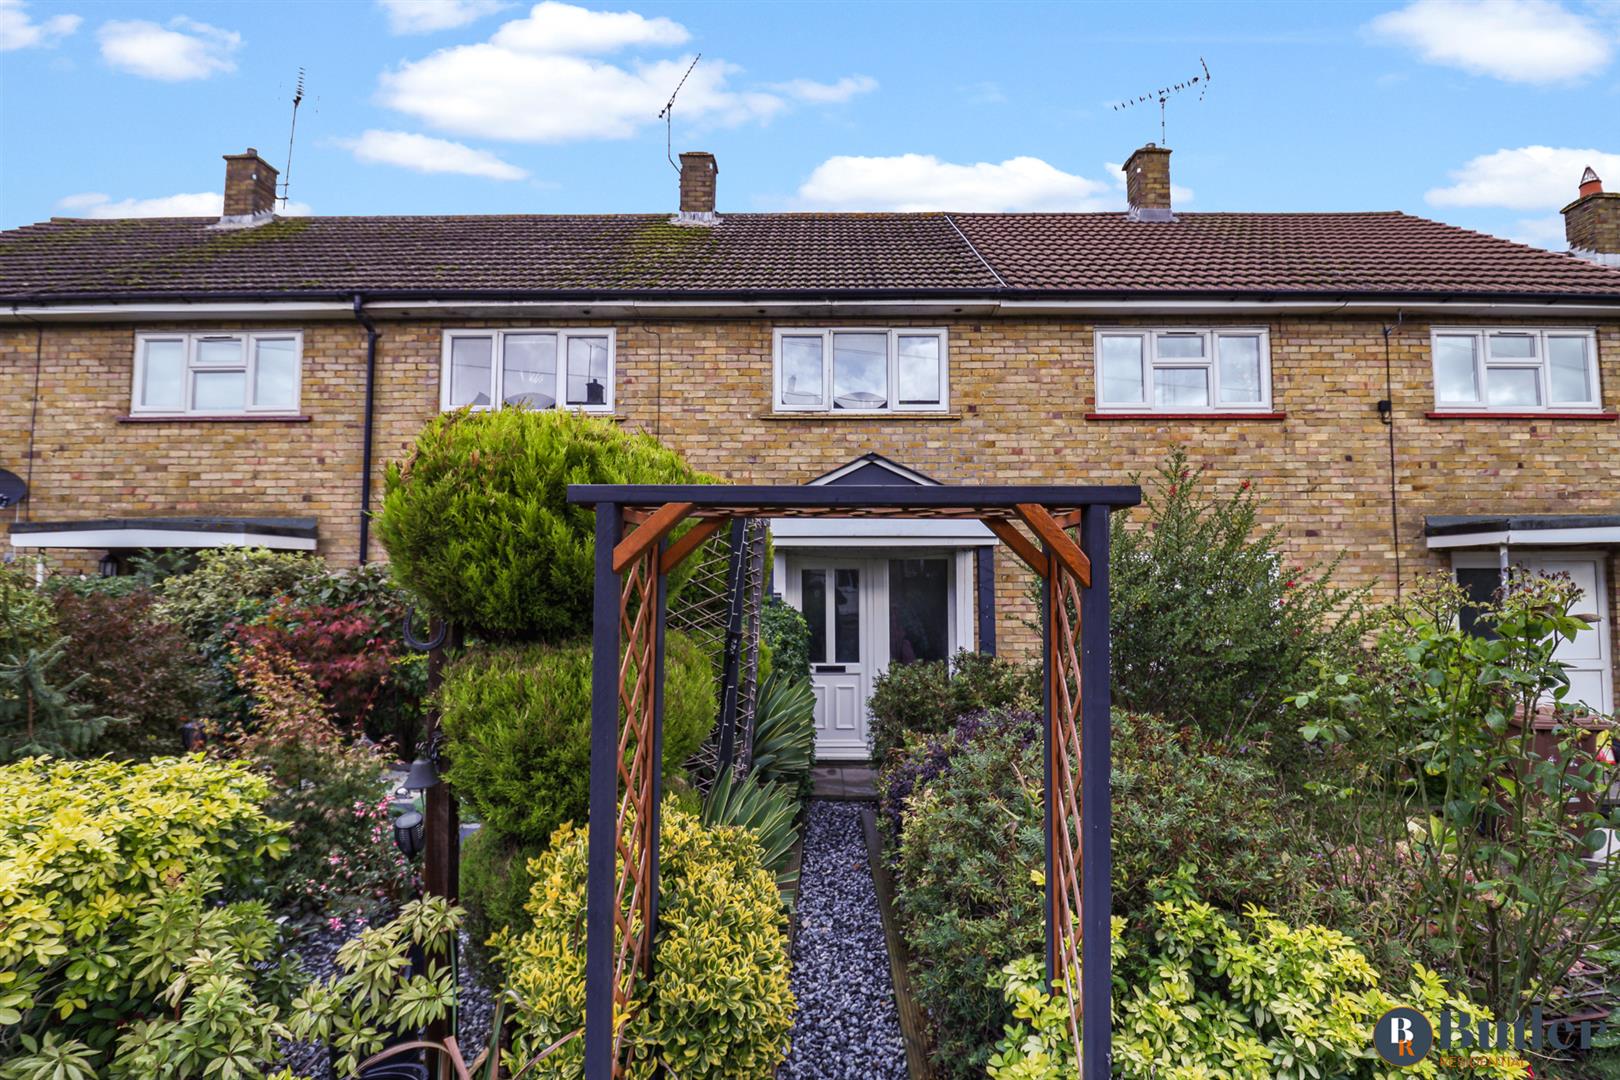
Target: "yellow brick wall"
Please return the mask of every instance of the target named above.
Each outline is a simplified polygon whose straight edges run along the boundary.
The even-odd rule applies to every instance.
[[[1307,317],[1235,321],[1270,328],[1274,406],[1285,420],[1087,421],[1094,406],[1093,322],[1033,318],[902,320],[949,330],[951,412],[944,418],[771,416],[772,329],[805,320],[565,321],[546,326],[615,326],[616,404],[624,424],[651,431],[702,469],[735,481],[797,484],[872,450],[948,483],[1114,483],[1151,469],[1171,444],[1183,444],[1223,490],[1250,479],[1269,500],[1265,520],[1282,525],[1290,552],[1302,562],[1344,555],[1342,578],[1392,592],[1396,547],[1390,536],[1388,431],[1374,409],[1386,391],[1380,319]],[[356,560],[365,337],[353,322],[304,323],[303,422],[127,423],[134,333],[163,325],[7,327],[0,333],[0,466],[27,471],[35,376],[41,388],[32,438],[33,496],[26,510],[35,519],[200,514],[315,516],[323,555],[342,564]],[[1567,420],[1433,420],[1428,322],[1408,318],[1390,339],[1402,574],[1445,565],[1427,553],[1422,536],[1424,516],[1437,513],[1620,513],[1620,423]],[[382,321],[376,401],[376,491],[381,492],[382,464],[406,454],[414,434],[438,407],[442,328],[451,325],[536,325],[507,322],[449,323]],[[1004,552],[998,564],[998,636],[1005,651],[1029,648],[1022,572]],[[1607,408],[1620,404],[1620,319],[1598,323],[1601,379]],[[1620,612],[1620,568],[1611,557],[1608,577]]]

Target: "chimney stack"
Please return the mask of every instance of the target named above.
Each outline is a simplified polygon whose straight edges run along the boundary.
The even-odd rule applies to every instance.
[[[1567,241],[1572,255],[1604,265],[1620,267],[1620,193],[1604,191],[1602,182],[1593,168],[1587,167],[1582,175],[1576,200],[1563,208]]]
[[[1128,207],[1127,218],[1132,221],[1173,222],[1169,165],[1170,149],[1158,147],[1150,142],[1133,153],[1123,167],[1126,178]]]
[[[277,199],[277,170],[262,159],[254,148],[249,147],[243,154],[223,155],[227,165],[222,216],[219,227],[237,227],[261,223],[273,217]]]
[[[687,225],[712,225],[720,220],[715,212],[718,166],[713,153],[693,151],[680,154],[680,195],[679,214],[672,218],[672,223]]]

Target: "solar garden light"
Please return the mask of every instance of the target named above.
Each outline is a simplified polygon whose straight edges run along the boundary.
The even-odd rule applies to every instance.
[[[409,811],[395,817],[393,823],[394,841],[401,853],[408,859],[414,858],[422,849],[424,836],[424,819],[422,813],[415,811]]]

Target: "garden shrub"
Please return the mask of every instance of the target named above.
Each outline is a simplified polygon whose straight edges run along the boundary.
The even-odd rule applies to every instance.
[[[397,577],[433,611],[473,633],[493,640],[561,642],[587,634],[590,628],[594,572],[594,508],[566,503],[568,484],[699,483],[707,480],[650,435],[625,431],[612,420],[568,410],[499,409],[481,412],[458,411],[440,414],[423,429],[408,460],[388,465],[383,503],[375,524]],[[690,562],[670,575],[669,594],[673,605],[694,564]]]
[[[762,781],[757,774],[750,773],[738,780],[730,767],[721,770],[702,804],[701,820],[705,826],[733,826],[745,828],[754,834],[761,848],[761,864],[776,877],[779,886],[785,890],[794,884],[797,875],[787,870],[798,834],[796,827],[799,805],[794,790],[770,781]]]
[[[96,742],[96,751],[130,759],[173,753],[180,745],[178,729],[185,721],[206,719],[214,702],[215,689],[205,670],[202,656],[176,625],[154,615],[155,594],[147,587],[120,592],[59,588],[53,595],[57,624],[68,642],[62,673],[69,678],[82,678],[70,695],[96,714],[119,715],[124,721],[110,726]]]
[[[814,717],[814,695],[809,680],[775,668],[763,677],[758,692],[749,761],[751,774],[762,781],[779,783],[802,798],[808,796],[814,755],[815,726]]]
[[[654,1076],[660,1059],[682,1080],[729,1080],[770,1076],[785,1056],[795,1005],[790,988],[785,917],[772,875],[761,866],[759,843],[746,829],[708,827],[668,803],[662,811],[661,892],[656,944],[658,960],[652,980],[638,980],[624,1031],[629,1057],[627,1076],[639,1080]],[[528,906],[534,922],[530,930],[498,939],[503,964],[519,1002],[514,1011],[518,1032],[506,1059],[513,1068],[582,1026],[584,1011],[587,842],[585,830],[568,825],[556,832],[547,851],[531,866],[535,879]],[[536,1066],[534,1076],[575,1078],[582,1075],[583,1040],[575,1038]]]
[[[447,777],[485,826],[524,844],[543,844],[563,822],[584,820],[588,807],[592,661],[592,646],[587,642],[560,646],[538,645],[493,647],[466,654],[448,667],[438,697],[450,764]],[[686,634],[668,632],[665,641],[663,766],[666,772],[677,769],[700,745],[715,720],[717,708],[713,678],[707,659]]]
[[[272,604],[256,621],[235,627],[230,634],[236,645],[250,653],[273,651],[293,660],[308,675],[337,722],[353,734],[363,733],[373,707],[385,692],[403,645],[396,628],[391,635],[357,600],[335,606],[321,604],[305,606],[283,598]]]
[[[20,1035],[80,1040],[98,1055],[138,1053],[148,1040],[176,1038],[173,1023],[200,1026],[196,1052],[225,1055],[212,1024],[213,1009],[231,1015],[219,1024],[237,1023],[244,987],[285,973],[257,972],[259,963],[276,957],[269,920],[259,902],[217,905],[257,886],[266,859],[286,854],[285,830],[262,810],[270,786],[244,763],[211,762],[195,756],[129,764],[109,760],[65,761],[33,758],[0,768],[0,908],[5,912],[0,942],[0,1058],[15,1052]],[[160,995],[183,969],[203,981],[183,988],[180,1006]],[[201,1069],[176,1073],[130,1069],[130,1075],[201,1075]],[[208,977],[221,979],[217,995]],[[146,1020],[145,1028],[120,1024]]]
[[[489,959],[485,947],[492,936],[504,928],[520,935],[528,930],[530,919],[525,907],[533,880],[529,871],[530,861],[543,852],[544,845],[523,843],[502,836],[487,825],[473,832],[462,845],[460,863],[460,902],[467,910],[466,926],[476,959],[483,963]]]
[[[94,714],[90,706],[72,696],[85,679],[63,675],[69,642],[59,637],[54,643],[0,659],[0,762],[32,756],[70,757],[86,755],[91,745],[117,718]]]
[[[1045,865],[1042,820],[1042,753],[1038,726],[1026,716],[994,718],[954,752],[949,769],[910,800],[896,868],[896,903],[903,933],[914,958],[913,993],[932,1021],[936,1047],[935,1064],[940,1075],[965,1080],[983,1076],[985,1064],[1010,1015],[993,977],[1007,962],[1043,947],[1042,896],[1029,887],[1030,877]]]
[[[1272,736],[1283,761],[1299,743],[1284,706],[1291,695],[1315,683],[1314,660],[1350,651],[1359,640],[1361,592],[1336,588],[1330,581],[1336,564],[1290,565],[1281,550],[1280,527],[1259,528],[1260,500],[1247,480],[1225,495],[1209,492],[1204,468],[1193,469],[1178,446],[1144,488],[1143,523],[1136,512],[1113,515],[1111,533],[1111,647],[1114,703],[1133,712],[1159,715],[1176,724],[1193,724],[1211,737],[1233,740]]]
[[[1251,907],[1238,925],[1211,905],[1190,899],[1156,903],[1139,933],[1114,918],[1114,1075],[1130,1080],[1328,1080],[1371,1080],[1396,1075],[1371,1053],[1369,1033],[1378,1017],[1399,1004],[1433,1017],[1448,1007],[1481,1020],[1492,1015],[1449,991],[1436,973],[1419,967],[1397,998],[1380,989],[1377,972],[1348,935],[1316,924],[1294,928],[1265,910]],[[1069,1029],[1071,1004],[1065,992],[1047,994],[1040,958],[1028,955],[1003,968],[1004,996],[1015,1017],[988,1066],[990,1080],[1068,1080],[1080,1073]],[[1524,1064],[1511,1055],[1488,1054],[1471,1057],[1470,1077],[1511,1078],[1529,1076]],[[1434,1056],[1398,1074],[1432,1078],[1445,1075]]]
[[[223,659],[229,650],[223,633],[231,623],[250,621],[264,612],[272,602],[307,581],[325,575],[324,561],[302,554],[247,548],[218,548],[201,551],[197,567],[191,572],[166,578],[155,586],[159,596],[156,615],[175,623],[213,659]]]
[[[760,628],[762,642],[771,652],[774,666],[791,678],[810,679],[809,652],[809,626],[802,613],[776,595],[766,596],[762,606]]]
[[[253,699],[253,728],[216,745],[215,751],[249,761],[272,785],[265,806],[272,817],[287,824],[292,851],[271,870],[266,896],[277,909],[309,920],[358,914],[374,918],[400,904],[413,886],[411,868],[392,841],[386,752],[371,743],[348,740],[327,711],[311,676],[282,652],[239,652],[236,671]]]
[[[27,575],[13,565],[0,563],[0,661],[19,657],[34,649],[45,647],[57,638],[54,609],[48,596],[36,588]]]
[[[1350,894],[1368,940],[1393,939],[1392,959],[1419,959],[1500,1013],[1514,1015],[1530,1005],[1585,1007],[1560,1000],[1571,968],[1620,945],[1620,873],[1613,862],[1587,864],[1620,826],[1620,810],[1593,801],[1613,780],[1613,766],[1603,766],[1564,702],[1570,681],[1555,652],[1585,628],[1579,589],[1566,575],[1546,576],[1516,571],[1494,601],[1479,606],[1443,573],[1421,580],[1389,612],[1368,665],[1336,672],[1297,700],[1310,719],[1302,730],[1313,746],[1325,746],[1324,782],[1313,784],[1328,871]],[[1465,606],[1477,609],[1491,636],[1469,632],[1461,618]],[[1540,708],[1555,727],[1539,735],[1522,719]]]
[[[894,664],[874,680],[868,708],[871,715],[869,734],[874,758],[880,765],[906,744],[908,737],[949,733],[962,716],[981,710],[1010,708],[1039,709],[1041,698],[1039,665],[1016,664],[987,654],[959,651],[948,663],[941,661]]]

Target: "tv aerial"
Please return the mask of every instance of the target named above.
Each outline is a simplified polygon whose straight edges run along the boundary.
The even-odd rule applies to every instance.
[[[1212,77],[1206,62],[1200,56],[1201,73],[1183,81],[1174,83],[1114,104],[1113,111],[1122,111],[1156,99],[1160,111],[1161,133],[1160,146],[1167,145],[1166,128],[1166,105],[1171,96],[1186,91],[1197,89],[1199,102],[1203,100]]]
[[[673,109],[680,91],[701,58],[700,52],[694,58],[683,76],[675,88],[663,109],[659,112],[658,117],[666,122],[666,155],[672,167],[679,173],[679,166],[673,158],[672,145],[672,123]]]
[[[289,199],[291,168],[298,110],[304,96],[305,70],[301,65],[298,71],[292,105],[291,120],[286,165],[282,173],[282,189],[280,199],[284,209]]]

